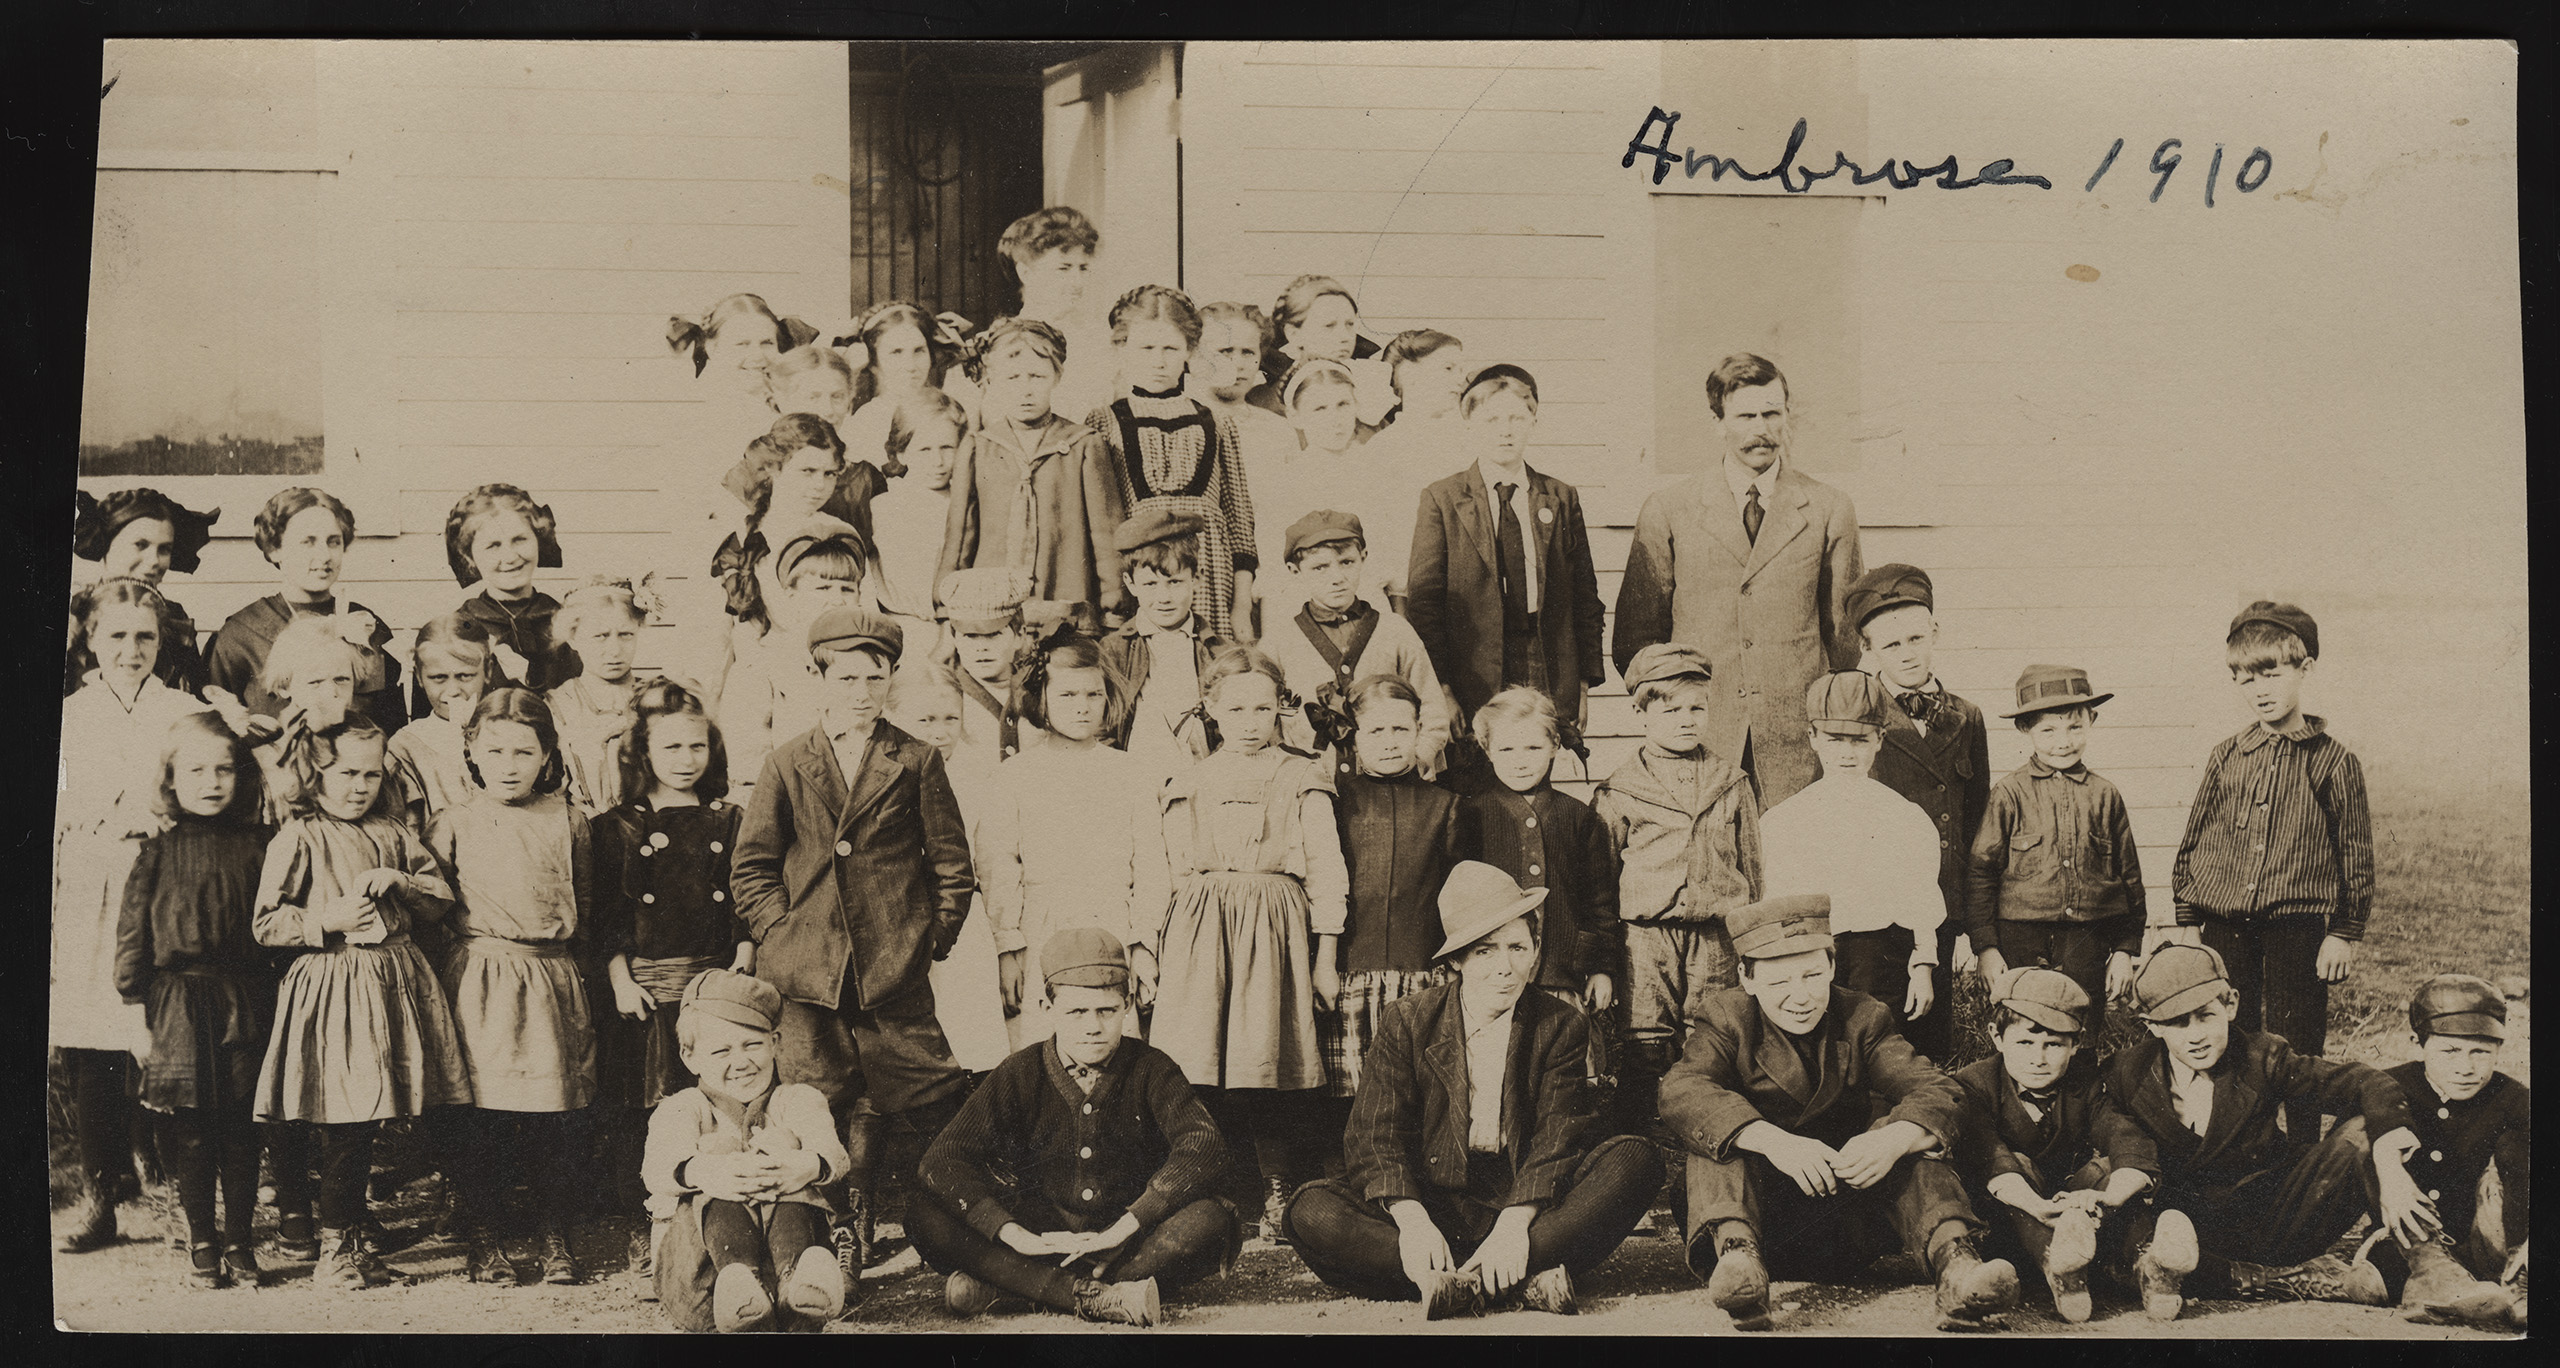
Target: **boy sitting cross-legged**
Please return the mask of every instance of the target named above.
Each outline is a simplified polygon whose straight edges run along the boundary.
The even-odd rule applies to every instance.
[[[1239,1234],[1232,1212],[1208,1193],[1226,1159],[1220,1132],[1176,1063],[1154,1047],[1122,1036],[1132,1006],[1127,948],[1107,930],[1083,926],[1058,932],[1041,951],[1057,1035],[1019,1050],[994,1070],[926,1152],[909,1206],[908,1229],[922,1257],[947,1274],[946,1305],[961,1316],[975,1316],[1009,1295],[1090,1320],[1144,1326],[1160,1321],[1160,1288],[1176,1288],[1218,1272],[1233,1260]]]
[[[747,975],[715,968],[696,977],[682,993],[677,1028],[680,1056],[699,1083],[662,1101],[651,1116],[642,1167],[651,1217],[661,1224],[655,1272],[658,1300],[679,1330],[734,1332],[772,1328],[777,1290],[789,1313],[814,1327],[840,1315],[848,1290],[828,1240],[826,1200],[820,1188],[842,1174],[847,1160],[823,1095],[804,1084],[777,1084],[775,1067],[782,998],[772,986]]]
[[[2377,1231],[2375,1262],[2399,1288],[2403,1318],[2453,1320],[2525,1329],[2526,1238],[2529,1231],[2529,1088],[2497,1067],[2507,1028],[2507,998],[2497,987],[2474,976],[2442,973],[2420,986],[2408,1011],[2422,1057],[2386,1071],[2405,1090],[2418,1149],[2406,1161],[2412,1180],[2424,1189],[2434,1230],[2423,1238],[2386,1241]],[[2479,1200],[2481,1178],[2494,1161],[2501,1184],[2494,1239]]]
[[[1985,1243],[2005,1255],[2013,1250],[2041,1270],[2062,1320],[2086,1322],[2092,1309],[2086,1281],[2101,1221],[2152,1185],[2153,1152],[2103,1090],[2095,1066],[2082,1062],[2090,1000],[2077,983],[2057,971],[2027,967],[1995,987],[1994,1054],[1954,1074],[1963,1095],[1961,1136],[1953,1157],[1981,1212],[2006,1218],[1991,1222]]]

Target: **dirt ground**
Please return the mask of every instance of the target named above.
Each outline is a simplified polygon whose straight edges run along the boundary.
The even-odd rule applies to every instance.
[[[268,1287],[214,1291],[186,1286],[183,1259],[160,1241],[134,1238],[94,1254],[54,1257],[57,1323],[83,1330],[242,1330],[616,1334],[665,1332],[665,1322],[619,1269],[627,1226],[601,1225],[579,1233],[579,1253],[595,1269],[586,1285],[491,1288],[464,1281],[460,1247],[431,1237],[390,1257],[416,1281],[360,1294],[320,1295],[310,1284],[310,1265],[269,1260]],[[1519,1311],[1426,1326],[1419,1306],[1353,1299],[1323,1286],[1288,1249],[1251,1241],[1232,1274],[1169,1297],[1167,1333],[1292,1334],[1569,1334],[1672,1335],[1733,1333],[1724,1316],[1710,1307],[1672,1239],[1643,1227],[1581,1285],[1583,1314],[1573,1319]],[[2473,1329],[2406,1323],[2392,1310],[2321,1303],[2191,1302],[2181,1319],[2164,1325],[2144,1318],[2128,1296],[2098,1283],[2098,1313],[2087,1325],[2065,1325],[2034,1292],[2007,1333],[2062,1338],[2343,1338],[2439,1341],[2501,1338]],[[962,1322],[942,1308],[941,1280],[885,1222],[887,1259],[866,1273],[856,1311],[830,1333],[1129,1333],[1030,1310]],[[1930,1289],[1901,1260],[1886,1260],[1860,1282],[1837,1286],[1778,1283],[1779,1332],[1877,1336],[1933,1336]],[[394,1235],[424,1230],[431,1219],[419,1185],[381,1211]],[[2529,1015],[2519,1003],[2507,1057],[2518,1074],[2529,1071]],[[152,1229],[140,1206],[122,1212],[128,1233]]]

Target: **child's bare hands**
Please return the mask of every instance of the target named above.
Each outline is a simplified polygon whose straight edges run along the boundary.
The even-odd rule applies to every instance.
[[[1903,1013],[1906,1020],[1916,1020],[1926,1015],[1934,1002],[1934,985],[1931,967],[1923,965],[1910,967],[1907,990]]]
[[[685,1162],[684,1176],[687,1182],[708,1197],[733,1202],[744,1202],[756,1199],[760,1194],[761,1156],[728,1153],[698,1155]]]
[[[1141,1008],[1152,1006],[1157,996],[1159,967],[1154,952],[1144,944],[1131,947],[1132,976],[1135,982],[1136,993],[1135,1002]]]
[[[377,867],[360,876],[357,887],[368,899],[376,899],[405,888],[408,883],[408,877],[403,871],[388,867]]]
[[[2325,936],[2318,949],[2315,968],[2318,975],[2325,983],[2341,983],[2348,975],[2354,954],[2353,943],[2334,935]]]
[[[1954,975],[1960,976],[1973,972],[1976,967],[1977,959],[1969,934],[1959,934],[1954,941],[1951,949],[1950,968]]]
[[[634,982],[626,978],[616,978],[612,983],[616,1008],[620,1015],[631,1020],[647,1020],[654,1005],[651,995]]]
[[[1024,962],[1027,954],[1026,950],[1008,950],[1000,953],[997,962],[1000,996],[1004,1011],[1009,1015],[1018,1015],[1023,1008]]]
[[[815,1184],[822,1170],[822,1163],[815,1153],[805,1150],[794,1150],[771,1156],[771,1171],[774,1192],[778,1195],[801,1191]]]
[[[1585,1001],[1588,1010],[1594,1014],[1604,1013],[1610,1009],[1614,1002],[1614,982],[1610,975],[1599,973],[1588,975],[1586,982]]]
[[[363,930],[373,918],[373,905],[369,899],[359,894],[350,894],[331,899],[322,905],[318,913],[321,928],[325,933],[350,934]]]
[[[756,956],[756,944],[751,941],[738,943],[731,967],[732,972],[753,975]]]
[[[1334,965],[1320,961],[1314,967],[1312,973],[1312,988],[1317,1005],[1322,1009],[1329,1011],[1333,1009],[1340,992],[1339,972]]]
[[[1997,948],[1985,948],[1979,951],[1975,966],[1987,988],[1996,993],[2001,980],[2006,976],[2008,969],[2005,958]]]
[[[2131,956],[2123,952],[2117,952],[2110,955],[2106,965],[2104,985],[2106,998],[2110,1002],[2122,999],[2130,989],[2133,975],[2133,968]]]

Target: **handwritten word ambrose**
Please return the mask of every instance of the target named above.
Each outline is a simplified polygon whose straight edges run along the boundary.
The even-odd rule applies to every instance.
[[[1798,118],[1777,161],[1765,170],[1747,170],[1739,160],[1687,148],[1675,153],[1670,147],[1671,133],[1682,114],[1657,107],[1652,107],[1622,156],[1621,168],[1632,168],[1639,156],[1652,157],[1651,183],[1660,185],[1675,164],[1692,180],[1704,169],[1715,183],[1730,175],[1748,183],[1775,180],[1786,193],[1806,194],[1819,182],[1846,174],[1852,185],[1886,184],[1897,189],[1913,189],[1925,183],[1941,189],[1959,190],[1991,185],[2054,189],[2046,176],[2018,172],[2011,158],[1984,161],[1972,177],[1963,177],[1958,159],[1952,154],[1925,168],[1912,160],[1887,157],[1872,171],[1835,150],[1832,167],[1820,170],[1795,164],[1808,135],[1808,121]],[[2260,188],[2272,173],[2272,155],[2263,147],[2255,147],[2242,162],[2231,184],[2244,195]],[[2158,177],[2147,199],[2156,204],[2180,162],[2181,139],[2165,139],[2149,159],[2149,170]],[[2206,207],[2213,207],[2223,165],[2223,146],[2215,144],[2203,191]],[[2084,184],[2084,192],[2094,192],[2126,144],[2118,137]]]

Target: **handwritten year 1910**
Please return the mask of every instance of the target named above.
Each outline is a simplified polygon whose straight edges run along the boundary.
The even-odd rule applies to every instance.
[[[1795,164],[1808,134],[1808,121],[1798,118],[1777,161],[1764,171],[1746,170],[1738,160],[1687,148],[1675,153],[1669,146],[1671,133],[1682,114],[1653,106],[1627,147],[1620,166],[1631,169],[1639,156],[1652,157],[1651,183],[1659,185],[1675,164],[1692,180],[1704,169],[1712,182],[1721,182],[1728,174],[1748,183],[1775,180],[1786,193],[1805,194],[1821,181],[1845,174],[1853,185],[1887,184],[1896,189],[1912,189],[1924,184],[1955,190],[1994,185],[2054,189],[2048,177],[2018,171],[2012,158],[1984,161],[1972,177],[1963,177],[1958,159],[1952,154],[1925,168],[1912,159],[1884,158],[1872,171],[1835,150],[1833,166],[1821,170]],[[2149,171],[2158,177],[2147,198],[2156,204],[2182,162],[2182,140],[2172,136],[2159,144],[2148,161]],[[2272,171],[2272,155],[2263,147],[2253,147],[2232,177],[2232,186],[2245,195],[2264,186]],[[2125,139],[2116,138],[2083,185],[2084,192],[2094,192],[2125,148]],[[2206,207],[2213,208],[2224,161],[2224,144],[2215,143],[2203,192]]]

